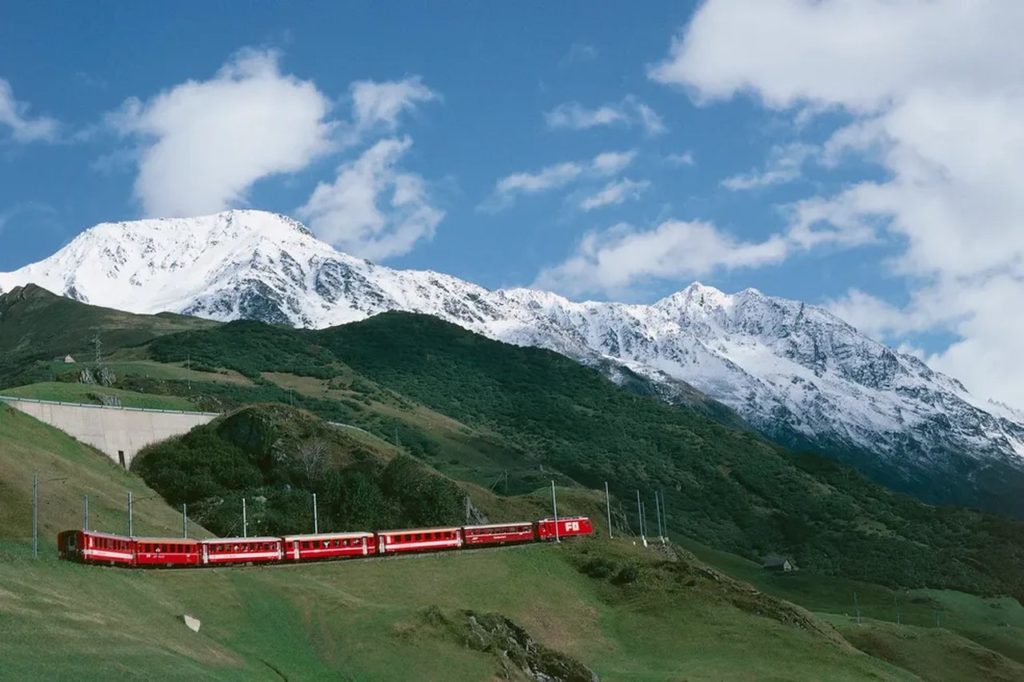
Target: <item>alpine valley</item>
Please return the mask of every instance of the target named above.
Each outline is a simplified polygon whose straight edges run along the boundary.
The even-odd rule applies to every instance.
[[[795,449],[819,451],[852,464],[876,480],[930,502],[958,504],[1024,516],[1024,501],[1012,493],[1024,486],[1024,414],[970,393],[960,382],[865,336],[821,307],[765,295],[751,288],[731,295],[697,283],[651,305],[571,301],[552,293],[527,289],[490,290],[437,272],[395,270],[338,252],[289,217],[255,210],[238,210],[194,218],[103,223],[84,232],[50,258],[9,273],[0,273],[0,293],[31,283],[76,300],[135,313],[175,312],[218,320],[251,319],[298,327],[323,328],[356,321],[390,310],[426,313],[503,342],[550,349],[599,369],[619,383],[656,393],[668,402],[695,406],[723,421],[743,420],[769,437]]]

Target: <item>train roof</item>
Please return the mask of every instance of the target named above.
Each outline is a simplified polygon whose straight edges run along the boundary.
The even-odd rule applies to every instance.
[[[532,526],[533,522],[529,521],[523,521],[519,522],[513,522],[464,526],[464,528],[471,529],[488,529],[501,528],[515,526]]]
[[[444,527],[422,528],[395,529],[378,531],[378,534],[404,534],[437,532],[448,531],[459,531],[462,527],[456,526],[454,527]]]
[[[282,536],[285,541],[302,540],[339,539],[354,538],[373,537],[373,533],[369,532],[342,532],[338,533],[302,534]]]
[[[585,520],[589,520],[589,517],[585,516],[560,516],[556,518],[550,517],[538,520],[541,522],[545,522],[564,521]]]
[[[240,543],[263,542],[277,542],[282,541],[280,537],[268,537],[234,537],[214,538],[198,541],[202,544]]]
[[[133,537],[132,539],[137,542],[155,544],[153,543],[166,544],[199,544],[199,540],[192,538],[181,538],[159,537]]]
[[[111,539],[123,540],[130,541],[136,539],[132,537],[90,530],[82,530],[80,531],[64,531],[67,532],[81,532],[84,534],[97,537],[101,537]]]

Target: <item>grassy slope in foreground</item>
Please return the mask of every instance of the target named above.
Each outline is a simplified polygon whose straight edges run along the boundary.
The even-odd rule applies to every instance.
[[[455,621],[461,609],[502,613],[520,624],[542,643],[578,658],[607,679],[762,679],[766,674],[837,679],[909,679],[903,673],[853,650],[825,629],[798,627],[752,613],[747,596],[731,583],[698,574],[699,567],[680,563],[683,579],[655,582],[659,564],[626,543],[602,548],[601,543],[527,547],[410,558],[320,564],[311,566],[138,572],[57,562],[52,538],[58,529],[78,525],[81,495],[90,494],[93,526],[123,533],[121,503],[126,488],[136,493],[135,523],[139,533],[174,534],[180,517],[131,475],[118,469],[106,458],[57,431],[5,407],[0,407],[0,509],[0,640],[4,642],[3,671],[18,679],[104,679],[129,673],[152,678],[276,679],[280,673],[291,679],[318,679],[326,675],[347,679],[488,679],[498,670],[495,655],[467,648],[458,634],[436,624],[436,613]],[[639,567],[629,584],[589,577],[576,568],[588,552],[616,556],[619,564]],[[28,538],[31,471],[40,472],[41,558],[30,559]],[[187,630],[178,618],[187,612],[203,622],[199,635]],[[770,600],[782,614],[800,613],[792,606]]]

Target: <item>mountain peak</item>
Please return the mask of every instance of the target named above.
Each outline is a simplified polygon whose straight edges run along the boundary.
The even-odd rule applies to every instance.
[[[699,281],[695,281],[683,289],[668,296],[656,302],[653,307],[669,310],[679,310],[700,311],[711,310],[716,308],[729,309],[733,301],[733,297],[712,286],[705,285]]]

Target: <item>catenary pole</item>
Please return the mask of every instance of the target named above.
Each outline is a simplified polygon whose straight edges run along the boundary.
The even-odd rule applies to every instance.
[[[636,492],[637,502],[638,520],[640,531],[641,538],[646,546],[645,530],[644,526],[642,505],[640,497],[640,492],[637,488]]]
[[[560,542],[558,523],[557,502],[555,488],[555,484],[552,479],[551,484],[552,498],[554,519],[555,525],[555,536],[556,542]]]
[[[247,539],[247,525],[246,504],[246,500],[244,497],[242,500],[242,509],[243,531],[243,537]]]
[[[128,491],[127,503],[128,519],[128,536],[131,537],[133,536],[133,495],[131,491]]]
[[[665,501],[664,492],[662,489],[660,492],[660,502],[662,518],[662,523],[663,529],[667,538],[668,529],[667,524],[667,506]]]
[[[88,532],[89,528],[89,498],[87,494],[83,496],[83,504],[84,508],[83,515],[83,529]]]
[[[314,533],[317,534],[319,533],[318,524],[317,501],[317,496],[315,492],[312,495],[313,514],[314,526]]]
[[[187,507],[187,503],[183,503],[182,513],[183,529],[183,538],[188,538],[188,522]]]
[[[606,507],[608,520],[609,538],[613,537],[612,523],[612,519],[610,509],[610,497],[608,483],[606,480],[605,484],[606,502]]]
[[[664,538],[661,519],[661,515],[660,502],[658,497],[658,493],[659,492],[655,491],[654,496],[655,496],[656,510],[656,516],[658,532],[658,536],[663,542]]]
[[[32,545],[33,559],[38,558],[38,473],[33,471],[32,488]]]

